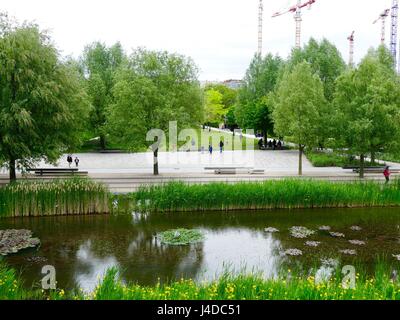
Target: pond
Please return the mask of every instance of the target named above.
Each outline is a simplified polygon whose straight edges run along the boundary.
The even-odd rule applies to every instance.
[[[34,236],[41,238],[41,246],[36,249],[28,249],[19,253],[7,256],[4,261],[21,272],[25,285],[38,287],[42,278],[41,269],[45,264],[56,267],[58,287],[67,289],[80,288],[88,291],[93,289],[107,268],[115,266],[120,267],[123,280],[144,285],[153,285],[158,282],[188,278],[194,279],[198,281],[214,279],[227,270],[234,272],[252,271],[261,272],[267,278],[277,275],[282,269],[299,266],[305,269],[321,265],[321,259],[339,259],[342,264],[360,265],[372,271],[378,260],[385,259],[396,267],[399,263],[394,255],[400,255],[400,210],[395,208],[377,209],[283,210],[259,212],[149,214],[56,217],[13,219],[0,220],[0,229],[28,229],[33,231]],[[200,229],[206,237],[203,242],[187,246],[170,246],[162,244],[153,236],[157,233],[175,228]],[[294,238],[289,231],[293,226],[302,226],[316,232],[306,238]],[[302,256],[289,256],[282,253],[290,249],[297,249],[302,252]],[[345,237],[334,237],[329,232],[342,233]],[[265,232],[267,227],[276,229],[280,232]],[[324,226],[329,226],[331,230],[318,230]]]

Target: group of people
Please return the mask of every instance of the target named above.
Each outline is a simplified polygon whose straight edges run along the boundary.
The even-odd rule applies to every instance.
[[[76,167],[80,166],[79,165],[80,160],[79,160],[78,156],[77,158],[76,156],[74,160],[72,155],[68,155],[67,157],[67,161],[70,168],[71,168],[72,163],[75,162]]]
[[[221,153],[223,153],[225,145],[223,141],[221,140],[219,144],[220,152]],[[213,147],[211,143],[210,142],[208,150],[210,155],[214,154],[213,153]]]
[[[272,140],[269,140],[265,145],[263,138],[261,138],[258,144],[260,149],[263,150],[267,149],[276,150],[281,150],[283,146],[283,144],[281,140],[275,140],[277,139]]]

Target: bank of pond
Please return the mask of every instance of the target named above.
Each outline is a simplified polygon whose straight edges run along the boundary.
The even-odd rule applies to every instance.
[[[256,210],[279,209],[314,208],[378,207],[400,207],[400,179],[386,185],[375,182],[337,182],[290,179],[275,181],[253,182],[246,182],[234,184],[221,183],[199,184],[187,184],[179,182],[173,182],[160,185],[142,186],[137,192],[124,195],[112,195],[104,185],[89,179],[77,179],[56,180],[51,182],[31,181],[24,181],[12,184],[0,189],[0,217],[12,217],[76,215],[118,213],[122,211],[153,212],[204,211]]]

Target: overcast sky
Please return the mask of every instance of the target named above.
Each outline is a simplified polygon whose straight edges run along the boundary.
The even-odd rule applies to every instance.
[[[258,0],[67,0],[0,0],[0,11],[6,11],[19,20],[37,21],[41,28],[50,30],[53,39],[63,55],[71,55],[78,57],[86,44],[95,41],[101,41],[110,45],[119,40],[128,52],[139,46],[152,49],[176,52],[192,57],[200,69],[200,79],[209,81],[242,78],[257,48]],[[311,37],[318,39],[325,37],[337,45],[344,59],[348,60],[348,43],[347,38],[351,31],[356,30],[355,56],[358,61],[371,46],[378,46],[380,42],[380,24],[371,24],[384,9],[391,7],[391,0],[317,0],[311,10],[303,9],[302,42],[306,42]],[[270,18],[274,12],[297,2],[296,0],[264,0],[264,52],[273,52],[286,58],[295,42],[295,24],[292,13],[276,18]],[[390,26],[390,18],[387,22],[387,42],[389,42]]]

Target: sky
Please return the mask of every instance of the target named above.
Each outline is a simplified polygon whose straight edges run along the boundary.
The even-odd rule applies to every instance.
[[[153,50],[164,50],[190,56],[201,70],[199,76],[201,81],[221,81],[229,79],[242,79],[257,49],[258,29],[258,0],[67,0],[0,0],[0,11],[7,12],[21,21],[33,21],[39,24],[42,29],[48,30],[61,54],[67,56],[79,57],[85,46],[95,40],[111,45],[120,40],[128,54],[138,46]],[[349,44],[346,37],[355,29],[355,60],[359,61],[369,48],[380,45],[380,32],[381,24],[372,24],[383,10],[391,7],[392,0],[317,0],[310,10],[303,9],[302,38],[303,44],[313,37],[319,40],[325,37],[337,46],[346,62],[349,56]],[[263,54],[270,52],[287,58],[295,42],[295,23],[293,14],[272,18],[272,14],[297,2],[296,0],[264,0]],[[386,24],[387,38],[385,42],[389,43],[390,27],[390,18]]]

